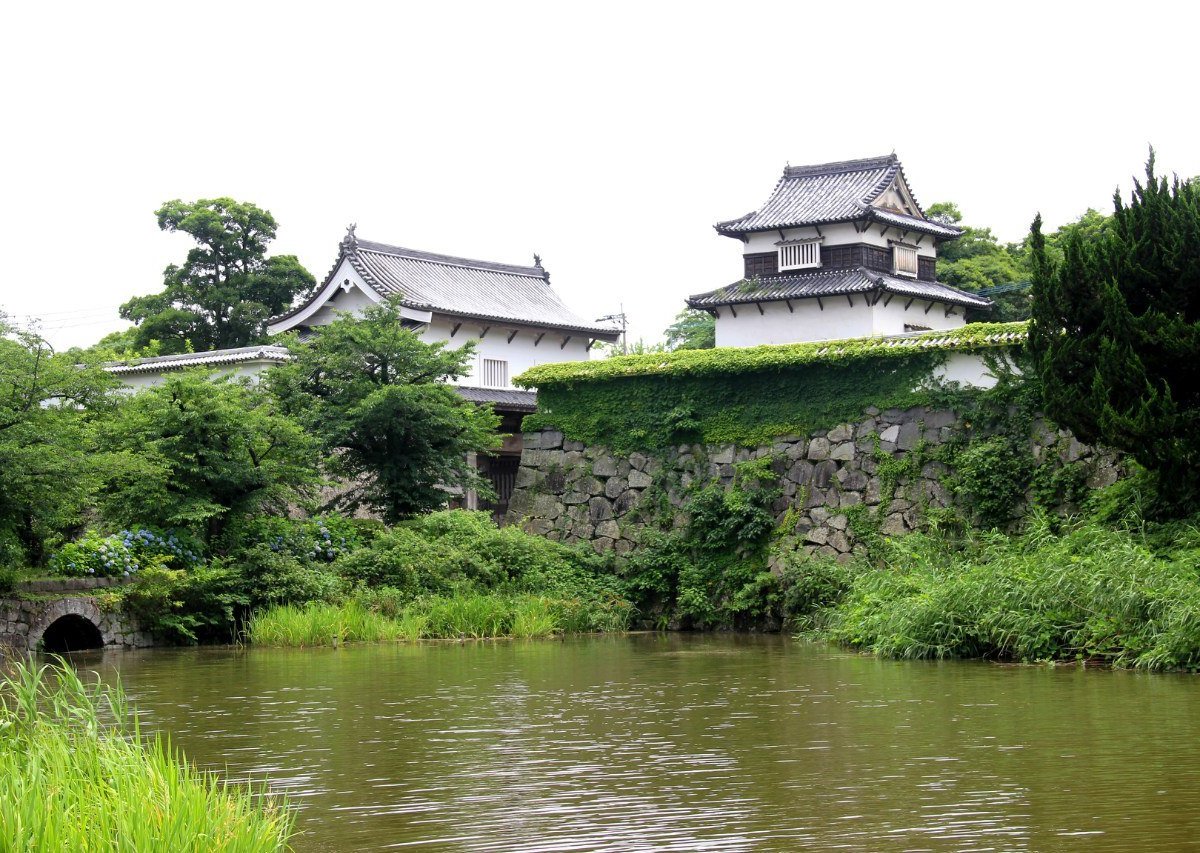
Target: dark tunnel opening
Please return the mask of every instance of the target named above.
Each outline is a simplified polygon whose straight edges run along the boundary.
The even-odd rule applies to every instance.
[[[52,623],[45,631],[42,638],[43,651],[47,653],[60,654],[90,649],[102,648],[104,644],[102,635],[98,627],[87,618],[72,613],[61,617]]]

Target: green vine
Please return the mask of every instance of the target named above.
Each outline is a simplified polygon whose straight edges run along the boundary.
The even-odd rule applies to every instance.
[[[610,446],[614,451],[660,450],[683,443],[761,445],[787,434],[803,435],[859,419],[866,407],[907,407],[931,402],[930,373],[954,350],[983,351],[1020,342],[1025,333],[1023,324],[974,324],[958,330],[897,339],[877,338],[816,344],[686,351],[614,358],[600,361],[543,365],[523,373],[516,381],[539,390],[539,410],[525,419],[525,429],[555,427],[572,439]]]

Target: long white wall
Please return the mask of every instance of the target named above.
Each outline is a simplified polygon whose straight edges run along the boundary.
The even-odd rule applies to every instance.
[[[933,305],[927,313],[928,302],[916,299],[905,309],[908,299],[894,296],[886,306],[882,300],[874,306],[868,306],[865,295],[854,295],[852,306],[844,295],[822,298],[823,307],[816,299],[791,300],[792,310],[783,302],[762,303],[762,314],[754,303],[735,306],[736,317],[729,306],[720,307],[716,323],[716,343],[718,347],[733,346],[738,347],[829,340],[905,333],[905,324],[925,326],[933,330],[946,330],[961,327],[965,321],[961,308],[948,317],[943,306]]]
[[[791,228],[782,230],[787,240],[824,237],[822,246],[828,246],[864,243],[887,249],[891,246],[888,241],[900,239],[902,231],[890,227],[885,234],[882,224],[871,224],[864,232],[857,232],[849,222],[820,226],[820,235],[815,227]],[[778,229],[764,232],[757,232],[746,235],[748,241],[743,246],[743,254],[750,254],[776,251],[780,237]],[[936,257],[936,244],[931,236],[922,237],[918,246],[918,256]],[[919,235],[909,232],[908,241],[914,243]]]

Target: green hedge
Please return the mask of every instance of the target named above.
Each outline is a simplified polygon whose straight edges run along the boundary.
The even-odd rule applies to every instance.
[[[684,442],[753,445],[767,443],[780,435],[807,433],[858,419],[866,407],[905,407],[930,402],[921,385],[952,350],[975,351],[1019,345],[1025,340],[1026,323],[1008,324],[974,324],[949,332],[928,333],[904,338],[881,338],[774,346],[686,351],[537,366],[516,378],[518,384],[539,388],[539,410],[525,419],[525,430],[556,427],[570,438],[623,451],[660,449]]]

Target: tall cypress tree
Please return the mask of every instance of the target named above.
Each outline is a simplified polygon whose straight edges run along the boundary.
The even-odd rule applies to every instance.
[[[1039,214],[1030,231],[1033,291],[1030,345],[1043,382],[1045,413],[1084,440],[1125,451],[1158,477],[1161,504],[1172,512],[1188,512],[1200,506],[1200,188],[1197,183],[1156,177],[1152,149],[1144,183],[1136,181],[1128,206],[1116,192],[1111,227],[1090,241],[1074,233],[1065,239],[1063,261],[1054,264],[1047,252]]]

